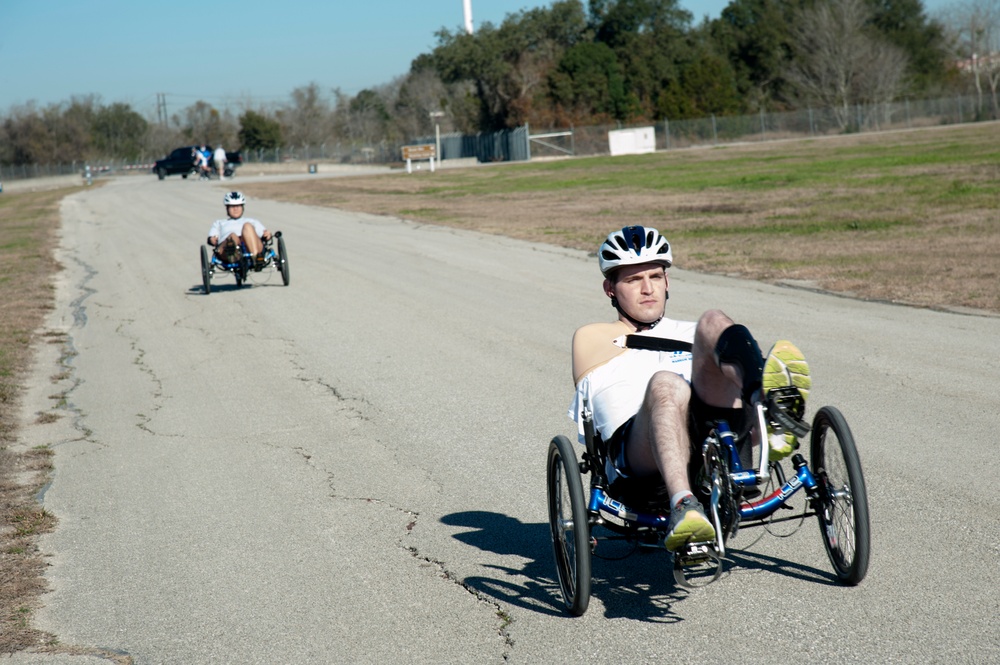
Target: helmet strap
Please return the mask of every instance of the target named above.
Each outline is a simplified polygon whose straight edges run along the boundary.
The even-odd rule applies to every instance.
[[[640,332],[651,329],[657,325],[662,319],[665,313],[662,313],[654,322],[642,322],[635,319],[628,314],[620,305],[616,297],[612,296],[611,301],[612,306],[618,311],[620,315],[629,321],[635,328],[636,332]],[[666,299],[669,299],[669,292],[667,292]]]

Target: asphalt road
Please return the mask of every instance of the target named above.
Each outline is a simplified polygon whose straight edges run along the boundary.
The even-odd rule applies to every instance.
[[[380,217],[254,200],[246,212],[286,235],[292,278],[289,288],[262,273],[240,290],[229,276],[217,278],[211,296],[201,292],[198,246],[213,219],[223,213],[219,184],[127,178],[75,194],[63,203],[62,273],[48,330],[69,332],[69,344],[43,348],[27,410],[63,413],[59,422],[27,427],[27,441],[54,444],[55,475],[42,500],[60,524],[43,542],[51,588],[36,622],[66,645],[103,648],[144,663],[337,663],[817,662],[1000,663],[1000,457],[997,453],[1000,318],[938,313],[673,270],[669,316],[694,319],[706,307],[720,307],[754,330],[764,347],[780,335],[795,339],[811,360],[816,385],[809,408],[835,403],[846,415],[858,441],[871,501],[873,546],[868,578],[856,589],[836,585],[814,520],[771,536],[759,529],[738,534],[726,576],[693,594],[675,587],[665,552],[646,553],[621,561],[594,560],[594,593],[588,614],[575,620],[562,613],[548,535],[544,472],[548,440],[574,431],[565,414],[572,392],[568,343],[577,325],[612,317],[594,259],[579,252]]]

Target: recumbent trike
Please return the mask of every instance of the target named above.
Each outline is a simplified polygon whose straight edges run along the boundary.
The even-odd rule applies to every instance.
[[[241,241],[240,246],[241,252],[235,260],[228,261],[215,254],[212,247],[202,244],[201,249],[201,261],[203,284],[205,295],[211,293],[211,281],[217,269],[234,275],[238,287],[248,280],[250,275],[257,271],[254,262],[254,258],[247,250],[245,246]],[[284,285],[288,286],[290,282],[290,270],[284,240],[280,231],[276,231],[272,236],[263,241],[264,264],[261,270],[276,270],[281,276]]]
[[[709,584],[721,576],[727,543],[741,527],[766,526],[780,521],[816,515],[826,551],[840,583],[857,586],[866,575],[869,560],[870,530],[867,497],[861,465],[850,428],[838,408],[824,405],[815,415],[811,428],[803,420],[805,402],[795,386],[770,391],[764,402],[754,405],[760,453],[756,470],[752,468],[749,433],[739,441],[724,420],[720,422],[692,453],[694,460],[693,489],[715,527],[716,540],[684,544],[673,555],[674,578],[680,587],[695,588]],[[670,519],[669,499],[663,486],[612,497],[605,471],[608,450],[593,426],[591,406],[585,403],[583,425],[586,450],[579,462],[570,439],[560,434],[551,441],[548,452],[547,475],[549,518],[559,583],[567,612],[578,617],[588,608],[591,586],[591,556],[598,556],[599,540],[623,540],[635,550],[640,546],[662,547]],[[775,431],[791,432],[804,441],[809,436],[809,463],[798,451],[790,457],[793,473],[787,476],[782,463],[768,460],[767,424]],[[799,489],[805,489],[807,504],[805,511],[791,518],[774,516]],[[589,495],[585,495],[582,474],[590,474]],[[774,490],[763,497],[760,488]]]

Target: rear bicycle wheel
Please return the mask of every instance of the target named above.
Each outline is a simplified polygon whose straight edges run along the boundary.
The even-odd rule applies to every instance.
[[[590,529],[579,464],[571,443],[566,437],[559,435],[551,441],[548,454],[547,473],[548,503],[551,534],[560,588],[567,611],[574,616],[582,616],[588,607],[591,587],[591,562]]]
[[[206,295],[211,293],[211,263],[206,246],[202,244],[201,249],[201,261],[203,284],[204,291]]]
[[[846,585],[858,585],[866,575],[870,552],[870,523],[866,488],[859,458],[853,436],[845,418],[836,407],[824,406],[814,417],[811,440],[811,459],[812,471],[818,482],[817,514],[825,548],[839,581]]]

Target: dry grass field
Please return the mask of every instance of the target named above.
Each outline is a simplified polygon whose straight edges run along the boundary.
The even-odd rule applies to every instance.
[[[51,470],[51,450],[47,448],[25,450],[17,444],[17,413],[21,388],[30,363],[32,345],[49,340],[36,337],[45,315],[53,307],[54,297],[52,277],[59,268],[52,258],[59,221],[58,207],[60,199],[72,190],[56,190],[15,194],[5,193],[0,198],[0,286],[4,294],[0,301],[0,655],[44,642],[48,637],[33,628],[30,620],[44,587],[42,575],[45,563],[37,548],[38,536],[54,527],[56,520],[37,503],[36,494],[45,483]]]
[[[911,131],[664,152],[642,156],[578,158],[554,161],[404,172],[367,176],[242,185],[249,196],[374,213],[594,251],[610,230],[629,223],[656,226],[672,241],[677,267],[774,282],[799,284],[862,298],[936,308],[1000,312],[1000,221],[1000,123],[986,123]]]

